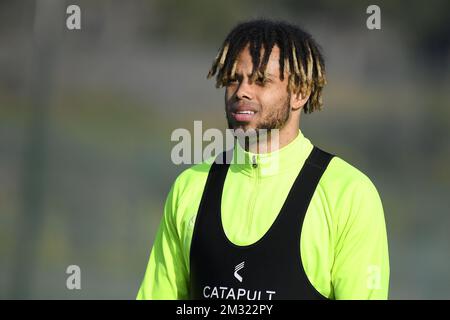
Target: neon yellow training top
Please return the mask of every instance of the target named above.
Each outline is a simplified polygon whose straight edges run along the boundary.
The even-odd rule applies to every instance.
[[[335,155],[331,161],[319,182],[306,213],[301,233],[300,248],[303,266],[310,282],[322,295],[331,299],[387,299],[389,282],[389,261],[386,229],[382,204],[376,188],[366,175]],[[298,136],[286,146],[274,152],[266,154],[253,154],[244,150],[236,142],[234,156],[242,151],[246,164],[231,163],[224,185],[221,208],[224,231],[229,240],[237,245],[250,245],[264,236],[277,216],[297,175],[314,146],[299,130]],[[190,248],[195,220],[211,163],[207,161],[189,168],[178,176],[169,193],[165,204],[163,217],[156,236],[145,275],[136,299],[189,299],[189,266]],[[258,167],[251,166],[255,156]]]

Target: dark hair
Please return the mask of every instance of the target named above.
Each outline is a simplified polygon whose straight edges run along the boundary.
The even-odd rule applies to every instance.
[[[259,19],[238,24],[228,35],[220,48],[208,74],[208,79],[216,74],[216,87],[225,87],[229,79],[234,77],[236,65],[236,59],[240,52],[249,44],[249,48],[252,59],[253,67],[251,76],[252,80],[264,77],[265,70],[273,47],[277,45],[280,50],[279,64],[280,68],[280,79],[284,80],[284,69],[287,68],[289,77],[288,82],[288,90],[296,94],[300,93],[304,96],[309,93],[310,97],[304,108],[304,113],[310,113],[316,110],[320,110],[323,104],[321,92],[326,83],[324,60],[320,48],[311,35],[297,26],[281,21],[275,21],[264,19]],[[264,47],[264,55],[259,54]]]

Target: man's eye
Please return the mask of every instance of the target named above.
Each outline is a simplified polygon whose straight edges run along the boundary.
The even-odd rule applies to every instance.
[[[237,81],[237,78],[230,78],[226,80],[227,85],[228,84],[232,84],[237,83],[238,79]]]
[[[260,77],[256,79],[256,82],[259,84],[267,84],[265,83],[269,82],[267,78],[261,77]]]

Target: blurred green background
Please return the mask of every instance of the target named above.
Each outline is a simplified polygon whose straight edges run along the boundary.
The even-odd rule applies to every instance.
[[[302,117],[301,130],[313,143],[341,157],[367,174],[378,188],[384,206],[388,230],[391,270],[390,299],[450,299],[450,293],[450,108],[450,1],[284,1],[130,0],[66,1],[50,0],[24,1],[2,0],[0,4],[0,298],[134,299],[143,276],[166,196],[175,177],[188,166],[172,165],[169,152],[176,143],[169,138],[175,128],[193,129],[193,120],[203,120],[203,128],[226,128],[222,90],[215,89],[214,81],[205,79],[208,69],[227,32],[239,21],[259,17],[284,19],[304,26],[324,48],[329,82],[324,94],[324,111]],[[81,30],[69,31],[66,27],[66,8],[71,3],[81,7]],[[65,269],[72,263],[81,267],[81,290],[67,290]],[[372,3],[381,7],[381,30],[368,30],[366,9]]]

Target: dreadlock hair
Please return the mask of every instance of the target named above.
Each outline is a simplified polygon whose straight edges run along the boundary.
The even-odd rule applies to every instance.
[[[216,74],[216,87],[219,88],[227,85],[229,79],[234,78],[236,69],[237,57],[242,50],[248,45],[253,65],[251,76],[252,81],[263,76],[273,47],[277,45],[280,50],[279,66],[280,70],[280,79],[284,81],[284,70],[287,69],[288,77],[288,89],[291,93],[304,95],[311,94],[304,108],[304,113],[310,113],[316,110],[320,110],[323,104],[321,92],[326,83],[324,60],[320,48],[311,35],[294,25],[285,22],[262,19],[239,23],[228,35],[220,48],[207,77],[210,78]],[[261,56],[261,48],[264,48],[264,55]]]

